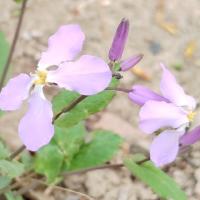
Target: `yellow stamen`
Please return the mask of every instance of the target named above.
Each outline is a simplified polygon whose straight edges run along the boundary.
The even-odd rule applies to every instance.
[[[35,81],[35,84],[42,84],[42,85],[46,83],[47,73],[46,71],[38,71],[36,72],[37,78]]]
[[[196,114],[196,112],[190,112],[187,116],[190,122],[192,122],[193,121]]]

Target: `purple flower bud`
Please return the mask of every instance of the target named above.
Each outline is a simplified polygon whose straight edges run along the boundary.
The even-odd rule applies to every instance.
[[[128,95],[131,100],[132,101],[140,106],[143,106],[146,102],[150,100],[159,101],[163,101],[168,102],[168,100],[158,94],[147,88],[143,86],[139,85],[134,85],[136,86],[133,86],[132,90]]]
[[[183,135],[180,140],[180,144],[182,144],[184,146],[192,145],[193,144],[200,140],[200,126],[199,126],[195,128],[191,131]]]
[[[142,54],[138,54],[140,55],[133,56],[126,60],[121,63],[121,67],[120,65],[122,71],[126,71],[135,66],[143,57],[143,55]]]
[[[120,59],[122,55],[124,49],[128,34],[129,28],[129,21],[125,19],[122,19],[122,20],[117,29],[113,40],[112,45],[109,52],[109,58],[111,61],[115,61]]]

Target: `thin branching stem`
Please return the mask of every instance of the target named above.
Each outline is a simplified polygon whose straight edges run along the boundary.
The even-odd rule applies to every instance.
[[[12,160],[18,155],[22,152],[23,152],[23,151],[26,147],[23,145],[21,146],[9,156],[9,160]]]
[[[132,89],[129,89],[117,87],[107,87],[106,90],[110,90],[123,92],[128,93],[132,91]]]
[[[88,195],[74,190],[64,187],[56,185],[51,185],[52,188],[56,190],[64,191],[65,192],[72,193],[85,198],[89,200],[94,200],[94,198],[93,198]],[[34,179],[36,178],[31,178],[32,183],[31,187],[32,186],[35,188],[34,189],[40,185],[43,185],[48,187],[49,185],[49,184],[42,180]],[[23,188],[17,192],[16,193],[21,195],[27,192],[27,191],[31,191],[29,190],[34,188],[28,188],[26,190],[22,190]]]
[[[108,168],[116,169],[124,167],[124,164],[122,163],[118,163],[116,164],[107,164],[99,166],[88,168],[80,170],[75,171],[67,172],[62,173],[63,176],[65,177],[71,175],[75,175],[85,173],[91,171],[105,169],[110,169]],[[136,163],[140,165],[150,160],[150,157],[146,157],[148,158],[145,158],[137,162]]]
[[[62,114],[67,112],[74,108],[75,106],[87,97],[88,96],[82,95],[80,96],[76,99],[74,101],[73,100],[71,104],[63,108],[59,113],[55,114],[55,117],[54,115],[52,123],[54,123],[56,119],[58,119]]]
[[[98,170],[109,169],[118,169],[124,167],[124,164],[122,163],[119,163],[115,164],[107,164],[99,166],[93,167],[88,168],[74,171],[69,172],[65,172],[61,174],[64,178],[65,177],[73,175],[78,175],[92,171]],[[43,176],[42,179],[37,181],[37,183],[35,182],[30,184],[23,188],[19,191],[18,190],[19,194],[24,194],[31,189],[35,189],[36,188],[40,185],[41,181],[43,182],[45,180]],[[19,184],[15,183],[12,185],[7,187],[2,190],[0,190],[0,194],[2,194],[4,192],[9,190],[10,189],[14,189]],[[141,160],[136,163],[139,164],[141,164],[140,165],[150,160],[150,158],[148,157]]]
[[[93,167],[88,168],[74,171],[69,172],[65,172],[61,174],[62,176],[66,177],[72,175],[77,175],[92,171],[106,169],[118,169],[124,167],[124,164],[122,163],[118,163],[116,164],[107,164],[99,166]],[[37,182],[32,183],[23,188],[19,191],[20,194],[24,194],[31,189],[35,189],[36,188],[40,185],[41,181],[45,180],[43,176],[42,179],[37,181]],[[0,189],[0,194],[4,194],[2,193],[9,191],[10,189],[14,189],[17,185],[18,187],[18,183],[14,183],[14,184],[5,188],[1,190]],[[139,164],[141,164],[140,165],[150,160],[150,158],[148,157],[141,160],[136,163]],[[25,179],[27,178],[26,176]]]
[[[141,165],[142,164],[148,161],[150,161],[150,157],[146,157],[148,158],[144,158],[144,159],[137,162],[137,164]]]
[[[72,109],[83,100],[88,96],[80,95],[82,96],[80,96],[73,101],[68,106],[64,107],[61,111],[54,115],[52,122],[52,124],[54,124],[55,120],[59,118],[62,114],[68,112]],[[11,160],[15,158],[17,156],[26,148],[23,144],[22,146],[21,146],[15,151],[10,155],[9,159]]]
[[[16,44],[18,40],[19,35],[22,23],[24,14],[26,9],[27,0],[23,0],[21,8],[20,13],[19,19],[17,25],[14,36],[11,46],[7,60],[5,65],[3,71],[0,81],[0,90],[2,89],[4,82],[7,76],[7,74],[9,70],[10,65],[13,55],[13,54],[15,50]]]
[[[117,169],[125,166],[124,165],[123,163],[118,163],[116,164],[107,164],[99,166],[88,168],[80,170],[75,171],[67,172],[62,173],[62,174],[64,177],[72,175],[82,174],[90,171],[105,169],[110,169],[108,168]]]

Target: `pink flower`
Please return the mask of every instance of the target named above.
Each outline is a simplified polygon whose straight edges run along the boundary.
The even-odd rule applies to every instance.
[[[125,46],[128,37],[129,29],[129,20],[123,18],[118,26],[112,42],[111,49],[110,47],[108,58],[109,56],[110,61],[117,62],[115,63],[119,62],[122,56]],[[133,67],[140,62],[140,61],[143,57],[142,53],[138,55],[136,55],[129,58],[120,62],[120,70],[125,72],[126,71],[127,71]]]
[[[97,57],[89,55],[83,55],[76,61],[72,62],[79,52],[81,51],[85,37],[79,25],[72,24],[70,25],[65,25],[60,27],[56,33],[49,38],[47,51],[43,52],[39,61],[37,69],[35,73],[30,75],[25,74],[21,74],[11,79],[8,83],[2,90],[0,94],[0,109],[7,111],[17,110],[21,105],[23,101],[29,97],[29,108],[26,114],[21,120],[19,124],[19,135],[27,149],[32,151],[36,151],[41,147],[49,143],[54,134],[54,127],[52,124],[53,115],[51,102],[46,99],[43,93],[43,87],[51,83],[55,83],[60,87],[68,90],[75,91],[83,95],[92,95],[102,91],[109,85],[112,75],[108,65],[101,59]],[[51,66],[57,66],[57,69],[53,70],[47,69]]]
[[[143,57],[143,56],[142,54],[138,54],[140,55],[133,56],[121,62],[120,67],[121,71],[125,71],[123,72],[127,71],[132,68],[137,64],[140,62]]]
[[[163,72],[161,81],[160,86],[162,96],[142,86],[138,86],[129,93],[129,97],[135,102],[140,105],[142,105],[139,115],[139,125],[141,130],[148,134],[154,133],[157,130],[165,128],[166,130],[160,133],[153,141],[150,148],[150,155],[151,159],[157,166],[161,166],[168,163],[174,161],[178,153],[179,147],[179,141],[181,137],[185,134],[185,130],[193,119],[195,113],[193,112],[196,106],[196,103],[193,97],[189,96],[185,93],[183,89],[177,82],[175,78],[165,66],[162,63],[161,65]]]
[[[111,47],[109,51],[109,58],[111,61],[115,61],[120,60],[124,50],[128,35],[129,29],[129,21],[126,19],[122,19],[120,23],[117,28],[115,35],[113,39]]]

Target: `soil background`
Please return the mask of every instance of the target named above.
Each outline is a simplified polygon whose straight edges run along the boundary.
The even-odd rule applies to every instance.
[[[64,24],[75,23],[80,24],[86,35],[86,42],[82,53],[96,55],[102,57],[107,61],[107,56],[116,27],[123,17],[130,19],[130,31],[128,41],[123,56],[124,59],[132,55],[141,53],[144,54],[144,58],[138,65],[135,71],[129,71],[123,74],[124,78],[121,82],[121,87],[131,88],[133,84],[144,84],[158,91],[161,71],[159,64],[161,61],[168,65],[187,92],[192,95],[199,101],[200,95],[199,87],[200,83],[199,75],[200,73],[200,0],[194,0],[187,1],[177,0],[155,0],[151,1],[143,0],[63,0],[56,1],[43,0],[29,0],[21,32],[12,63],[12,73],[15,75],[23,71],[28,73],[34,71],[41,52],[46,49],[48,37],[57,30],[58,27]],[[97,200],[155,200],[159,198],[149,189],[144,184],[130,176],[129,172],[123,170],[102,170],[90,172],[80,176],[72,176],[63,181],[66,187],[85,193],[93,197]],[[92,117],[88,121],[88,125],[93,129],[105,129],[114,131],[122,136],[126,141],[124,146],[120,153],[114,158],[113,162],[120,162],[125,151],[137,152],[141,150],[147,151],[152,138],[143,134],[138,128],[138,107],[128,99],[126,94],[120,93],[119,92],[106,110]],[[190,200],[200,200],[200,143],[197,143],[185,154],[178,158],[174,164],[166,168],[166,170],[186,192]],[[0,120],[0,130],[1,136],[9,145],[11,149],[15,149],[21,145],[17,132],[17,127],[20,119],[26,111],[26,105],[18,111],[5,114]],[[20,5],[11,0],[0,0],[0,30],[5,33],[9,42],[11,43],[19,14]],[[50,190],[39,190],[35,192],[33,199],[44,200],[81,200],[80,196]],[[56,91],[50,90],[46,91],[50,99]],[[200,115],[198,113],[195,119],[194,126],[199,123]]]

